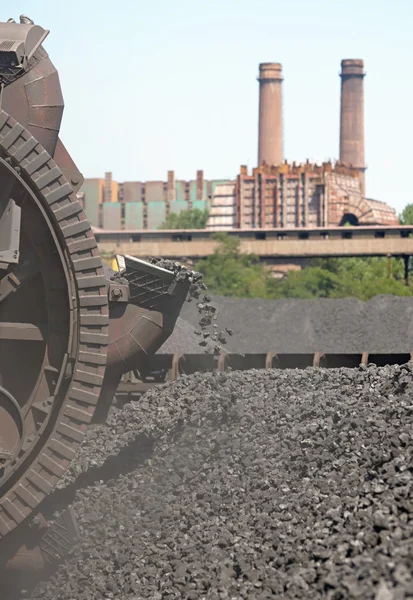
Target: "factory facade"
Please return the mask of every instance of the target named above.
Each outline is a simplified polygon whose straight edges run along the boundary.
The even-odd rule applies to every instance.
[[[259,103],[258,166],[250,174],[244,166],[232,180],[205,180],[203,171],[197,171],[196,179],[189,181],[176,180],[174,172],[169,170],[166,181],[116,183],[112,179],[112,174],[107,172],[104,179],[86,179],[78,195],[84,206],[87,216],[94,227],[115,230],[128,230],[157,229],[171,212],[178,213],[186,209],[209,209],[208,229],[217,230],[251,228],[322,227],[342,225],[348,223],[355,225],[397,225],[398,221],[395,211],[387,203],[366,198],[364,140],[364,64],[360,59],[348,59],[341,62],[340,142],[340,161],[317,164],[290,164],[283,158],[283,139],[282,68],[279,63],[261,63],[259,73]]]
[[[308,164],[298,165],[285,163],[277,167],[259,166],[249,174],[246,167],[242,167],[236,181],[217,185],[211,205],[207,228],[216,231],[229,229],[319,227],[338,226],[347,224],[356,225],[397,225],[398,221],[395,211],[386,203],[366,198],[362,195],[358,172],[342,164],[328,162],[321,165]]]
[[[196,179],[188,181],[176,180],[174,172],[169,170],[166,181],[134,182],[120,183],[113,181],[111,172],[106,173],[103,179],[89,179],[85,180],[78,196],[92,225],[96,228],[116,230],[130,230],[157,229],[171,212],[176,213],[189,209],[197,209],[202,210],[209,209],[217,186],[228,181],[224,180],[205,180],[203,171],[197,171]]]

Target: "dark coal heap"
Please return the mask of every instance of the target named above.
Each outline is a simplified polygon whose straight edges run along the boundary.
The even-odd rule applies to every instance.
[[[139,401],[114,412],[106,424],[91,429],[62,486],[48,501],[49,511],[59,509],[64,493],[72,499],[81,530],[81,541],[58,571],[32,594],[32,600],[144,599],[241,599],[292,598],[399,600],[413,598],[413,376],[411,364],[401,367],[291,371],[258,371],[192,375],[150,391]]]
[[[303,300],[299,299],[288,299],[278,300],[251,298],[236,298],[212,296],[212,301],[217,308],[221,322],[233,330],[234,334],[230,342],[232,351],[240,353],[265,353],[271,351],[279,353],[312,353],[321,351],[325,353],[408,353],[413,352],[413,298],[382,295],[365,302],[355,298]],[[185,304],[180,316],[196,327],[196,316],[190,305]]]

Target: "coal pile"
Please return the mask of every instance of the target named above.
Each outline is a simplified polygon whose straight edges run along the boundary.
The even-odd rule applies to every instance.
[[[305,300],[297,299],[278,300],[222,297],[209,294],[201,278],[197,279],[198,273],[195,278],[188,301],[184,304],[176,327],[182,331],[174,331],[168,340],[159,350],[158,354],[172,354],[178,352],[186,354],[218,354],[222,351],[241,354],[264,354],[271,351],[281,354],[312,354],[316,352],[328,354],[360,354],[367,351],[372,354],[413,353],[413,298],[383,295],[377,296],[366,302],[354,298]],[[150,262],[179,274],[183,268],[188,277],[192,273],[173,261],[153,257]],[[119,276],[105,266],[107,277]],[[196,335],[195,330],[208,335],[206,340]],[[222,325],[229,329],[233,337]]]
[[[78,518],[83,539],[60,569],[31,595],[33,600],[142,599],[227,599],[304,598],[397,600],[413,598],[413,367],[400,367],[291,371],[258,371],[192,375],[147,392],[140,401],[115,411],[106,424],[91,430],[65,481],[65,491],[72,494],[74,510]],[[62,491],[49,498],[49,507],[60,507]]]
[[[331,353],[408,353],[413,352],[413,298],[381,295],[364,302],[355,298],[303,300],[297,299],[274,300],[234,298],[213,296],[212,301],[217,308],[219,320],[234,331],[234,335],[229,342],[231,346],[231,351],[241,353],[265,353],[270,352],[300,354],[320,352]],[[184,305],[181,317],[196,326],[196,314],[190,305]]]
[[[195,333],[196,329],[192,324],[178,316],[174,330],[170,336],[158,351],[158,354],[173,354],[179,352],[190,354],[198,354],[203,351],[199,345],[200,339]],[[207,339],[207,345],[211,353],[213,353],[214,347],[211,340]]]

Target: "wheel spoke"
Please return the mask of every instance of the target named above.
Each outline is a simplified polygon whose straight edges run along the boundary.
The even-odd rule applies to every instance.
[[[33,258],[29,258],[19,266],[14,269],[13,272],[6,274],[0,281],[0,302],[4,301],[10,294],[18,290],[25,282],[29,281],[35,277],[39,271],[38,266]]]
[[[29,323],[18,323],[2,322],[0,325],[0,340],[15,340],[44,342],[45,338],[45,334],[48,327],[44,325],[36,325]]]

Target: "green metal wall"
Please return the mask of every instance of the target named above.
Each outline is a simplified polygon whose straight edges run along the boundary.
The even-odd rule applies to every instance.
[[[103,205],[103,228],[111,230],[117,230],[121,229],[121,204],[113,202],[104,202]]]
[[[143,204],[140,202],[126,202],[125,205],[125,230],[140,230],[144,228],[143,221]]]
[[[147,204],[147,229],[155,229],[162,224],[166,216],[166,200],[165,183],[160,181],[144,182],[125,182],[123,186],[125,213],[125,221],[124,228],[131,230],[144,228],[144,221],[143,217],[144,207],[142,201],[145,196]],[[217,185],[230,183],[228,180],[203,180],[203,200],[197,200],[196,196],[197,184],[195,180],[187,182],[183,180],[175,180],[175,199],[169,206],[172,213],[178,213],[188,209],[186,191],[188,187],[188,196],[193,208],[204,210],[210,207],[211,202],[210,195],[214,195]],[[85,195],[85,214],[93,226],[99,227],[99,210],[102,179],[85,179],[81,190]],[[116,229],[121,228],[121,208],[120,203],[107,203],[103,203],[103,228]]]
[[[185,210],[188,210],[188,203],[185,201],[181,200],[177,200],[170,203],[170,211],[173,213],[179,213]]]
[[[203,211],[207,208],[209,208],[209,202],[205,200],[197,200],[193,201],[193,209],[198,209],[202,211]]]
[[[153,201],[147,203],[147,229],[156,229],[164,222],[166,215],[166,203]]]
[[[190,181],[189,186],[189,198],[192,203],[194,203],[197,199],[197,182],[195,181]]]
[[[177,202],[180,202],[185,201],[185,181],[180,180],[176,180],[175,183],[175,197]]]

